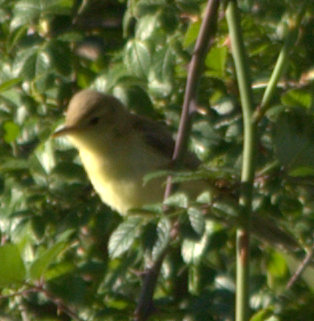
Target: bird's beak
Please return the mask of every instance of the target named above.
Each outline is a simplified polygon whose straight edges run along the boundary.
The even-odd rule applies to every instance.
[[[74,126],[65,126],[61,128],[54,132],[52,135],[53,138],[64,136],[71,134],[75,132],[77,128]]]

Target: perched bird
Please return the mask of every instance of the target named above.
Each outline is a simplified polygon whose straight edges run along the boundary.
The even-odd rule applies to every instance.
[[[143,179],[147,174],[166,169],[172,169],[172,154],[174,146],[174,142],[171,135],[165,127],[158,123],[143,117],[130,113],[120,101],[114,97],[91,90],[81,90],[71,100],[67,111],[65,126],[54,133],[54,137],[67,136],[79,152],[83,164],[90,180],[96,191],[104,202],[122,215],[126,215],[130,209],[139,208],[145,205],[162,202],[165,188],[165,177],[151,180],[144,185]],[[299,248],[294,238],[278,227],[271,221],[260,218],[257,214],[252,221],[252,231],[261,238],[271,243],[289,250]],[[193,199],[203,191],[210,189],[209,182],[201,180],[188,181],[180,185],[180,190],[185,192]],[[184,168],[192,170],[198,168],[199,162],[194,154],[188,153],[183,164]],[[236,222],[231,221],[231,226]]]
[[[54,133],[54,137],[66,135],[79,152],[81,160],[92,184],[104,203],[123,215],[127,214],[128,210],[150,204],[162,202],[165,188],[165,177],[151,180],[144,185],[143,180],[144,176],[150,173],[171,168],[171,159],[174,146],[174,142],[168,130],[160,124],[146,118],[130,113],[120,101],[112,96],[88,89],[81,91],[74,95],[70,102],[67,112],[65,126]],[[204,182],[193,182],[184,182],[181,188],[192,197],[198,195],[205,186]],[[188,169],[195,169],[199,163],[195,155],[189,153],[183,166]]]

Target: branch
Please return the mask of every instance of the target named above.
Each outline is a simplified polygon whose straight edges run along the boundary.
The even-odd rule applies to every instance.
[[[186,150],[188,137],[191,123],[191,116],[195,110],[195,105],[198,85],[202,72],[205,58],[216,30],[218,9],[220,1],[218,0],[209,0],[206,8],[204,17],[189,67],[181,116],[178,134],[172,158],[174,164],[180,162],[183,157]],[[138,304],[135,313],[135,321],[145,321],[153,311],[153,295],[162,263],[166,255],[168,246],[166,247],[152,267],[147,270],[144,276],[143,284]],[[172,189],[172,178],[168,176],[164,199],[170,196]],[[174,227],[175,232],[171,235],[172,239],[176,237],[177,233],[177,227]]]
[[[305,269],[311,262],[313,255],[314,246],[312,246],[312,247],[307,253],[304,259],[301,263],[296,271],[290,279],[286,287],[288,289],[290,289],[300,277]]]

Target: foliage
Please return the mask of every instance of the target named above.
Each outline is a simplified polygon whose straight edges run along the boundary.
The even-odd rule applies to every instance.
[[[166,217],[159,205],[145,210],[146,214],[123,219],[100,202],[90,186],[75,150],[63,139],[51,140],[51,134],[62,121],[62,114],[72,94],[81,88],[91,87],[114,94],[134,112],[166,122],[173,131],[177,130],[189,62],[199,30],[205,1],[187,0],[76,1],[72,0],[1,0],[0,37],[0,226],[1,230],[0,265],[0,320],[128,320],[132,318],[141,286],[139,273],[153,261],[169,241],[172,221],[179,219],[179,237],[172,243],[162,267],[161,274],[155,293],[156,312],[151,320],[232,320],[234,312],[235,234],[239,212],[236,199],[242,158],[242,118],[236,79],[230,51],[227,24],[222,13],[219,19],[216,40],[206,58],[199,91],[199,111],[194,120],[189,147],[202,159],[202,166],[196,173],[182,173],[175,176],[178,181],[205,178],[220,184],[224,191],[218,197],[204,192],[194,202],[182,194],[173,195],[168,202],[172,212]],[[252,226],[260,218],[270,220],[287,238],[259,224],[253,229],[260,238],[252,238],[250,303],[252,320],[310,320],[313,315],[313,265],[309,264],[300,278],[288,289],[287,284],[306,254],[312,252],[314,155],[313,128],[314,103],[313,62],[313,4],[309,3],[296,30],[292,27],[300,1],[247,1],[239,1],[242,17],[242,27],[252,76],[254,100],[257,112],[278,56],[288,36],[292,43],[284,72],[265,111],[258,119],[258,132],[256,158],[257,172],[254,185]]]

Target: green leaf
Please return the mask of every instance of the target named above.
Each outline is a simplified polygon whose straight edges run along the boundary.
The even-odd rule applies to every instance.
[[[55,15],[60,14],[69,14],[72,6],[72,0],[19,0],[21,1],[16,1],[16,3],[13,11],[14,15],[14,19],[12,20],[11,25],[14,28],[26,24],[30,25],[35,23],[38,19],[44,16],[55,14]]]
[[[224,216],[225,214],[232,217],[238,217],[239,215],[239,208],[238,203],[227,200],[223,200],[225,201],[218,201],[214,202],[212,209],[216,211],[221,212]]]
[[[115,87],[113,91],[114,96],[118,98],[129,108],[133,111],[134,110],[136,114],[144,115],[153,118],[154,113],[154,109],[151,101],[147,93],[144,89],[139,86],[134,85],[132,86],[126,86],[122,84]]]
[[[25,279],[25,267],[20,254],[19,250],[17,246],[13,244],[6,244],[0,247],[0,287],[16,286],[20,287]]]
[[[147,43],[136,39],[135,39],[128,42],[126,46],[124,61],[129,71],[139,77],[147,77],[150,68],[151,62],[151,54]]]
[[[154,15],[147,15],[145,16],[139,20],[136,26],[136,38],[137,38],[143,41],[155,36],[157,32],[158,28],[158,16]]]
[[[16,140],[20,133],[20,129],[18,125],[11,121],[7,121],[3,124],[4,134],[4,140],[8,143],[10,143]]]
[[[184,239],[181,248],[181,254],[183,259],[185,263],[190,264],[198,264],[203,256],[206,252],[209,243],[209,239],[211,235],[215,228],[215,225],[211,222],[207,221],[205,226],[205,230],[203,233],[202,237],[198,239],[192,238],[194,239],[186,238]]]
[[[22,78],[14,78],[12,79],[11,79],[1,83],[0,88],[0,92],[2,92],[7,90],[11,88],[12,87],[13,87],[21,82],[22,82]]]
[[[157,226],[157,239],[153,248],[152,254],[154,259],[158,259],[159,255],[165,250],[169,243],[170,239],[171,225],[170,220],[166,217],[162,217],[164,218],[161,218]]]
[[[210,70],[206,71],[206,75],[219,78],[224,78],[226,62],[228,50],[226,46],[222,47],[215,47],[210,50],[208,55],[206,56],[205,63],[206,67]]]
[[[196,40],[201,26],[201,22],[199,21],[189,25],[189,27],[185,35],[183,43],[183,47],[186,48],[192,45]]]
[[[313,117],[305,115],[295,111],[291,111],[285,113],[280,116],[276,124],[274,139],[275,151],[279,160],[284,166],[290,170],[293,170],[300,167],[305,167],[314,168],[314,138]]]
[[[33,280],[37,280],[44,276],[44,275],[48,268],[55,260],[60,253],[67,247],[67,243],[65,242],[59,242],[55,244],[54,244],[51,248],[44,250],[36,260],[35,258],[35,260],[30,267],[30,273],[29,271],[30,276]]]
[[[35,21],[34,20],[39,18],[41,9],[40,4],[41,1],[35,0],[24,0],[20,1],[17,1],[14,8],[13,13],[14,13],[14,17],[10,25],[14,28],[18,27],[25,24],[31,24]]]
[[[143,16],[149,14],[154,14],[164,6],[166,5],[166,1],[164,0],[141,0],[137,2],[135,10],[136,10],[136,16]]]
[[[171,92],[173,88],[173,80],[175,61],[175,56],[174,52],[170,47],[166,46],[154,54],[154,61],[153,65],[149,74],[149,90],[156,95],[163,97],[167,97]]]
[[[274,313],[274,307],[272,306],[265,308],[261,310],[260,310],[256,313],[250,318],[250,321],[265,321],[269,320],[269,319]]]
[[[309,109],[313,104],[313,93],[310,92],[302,89],[292,89],[285,93],[281,96],[281,101],[283,105],[290,106],[297,106]]]
[[[267,270],[273,275],[277,277],[281,277],[285,276],[288,270],[288,268],[287,263],[285,258],[281,253],[273,251],[269,257],[267,264]]]
[[[52,62],[52,64],[59,73],[66,76],[70,74],[72,70],[71,65],[72,67],[72,56],[71,51],[68,44],[66,42],[58,41],[50,41],[48,46],[47,47],[47,51],[49,54],[51,58]]]
[[[179,192],[169,196],[165,201],[165,205],[170,206],[176,207],[187,208],[188,204],[188,197],[183,193],[181,193]]]
[[[193,207],[189,207],[187,213],[188,213],[188,217],[190,221],[191,225],[193,229],[197,234],[201,236],[204,233],[205,229],[205,222],[204,215],[200,209]]]
[[[141,222],[141,218],[135,217],[129,217],[125,222],[121,223],[118,227],[112,234],[110,238],[108,246],[109,254],[113,259],[120,256],[127,251],[128,251],[137,237],[139,228]]]
[[[27,79],[28,80],[32,80],[45,74],[49,72],[51,64],[51,59],[46,51],[42,51],[35,47],[25,50],[17,57],[16,64],[20,69],[19,76]]]

